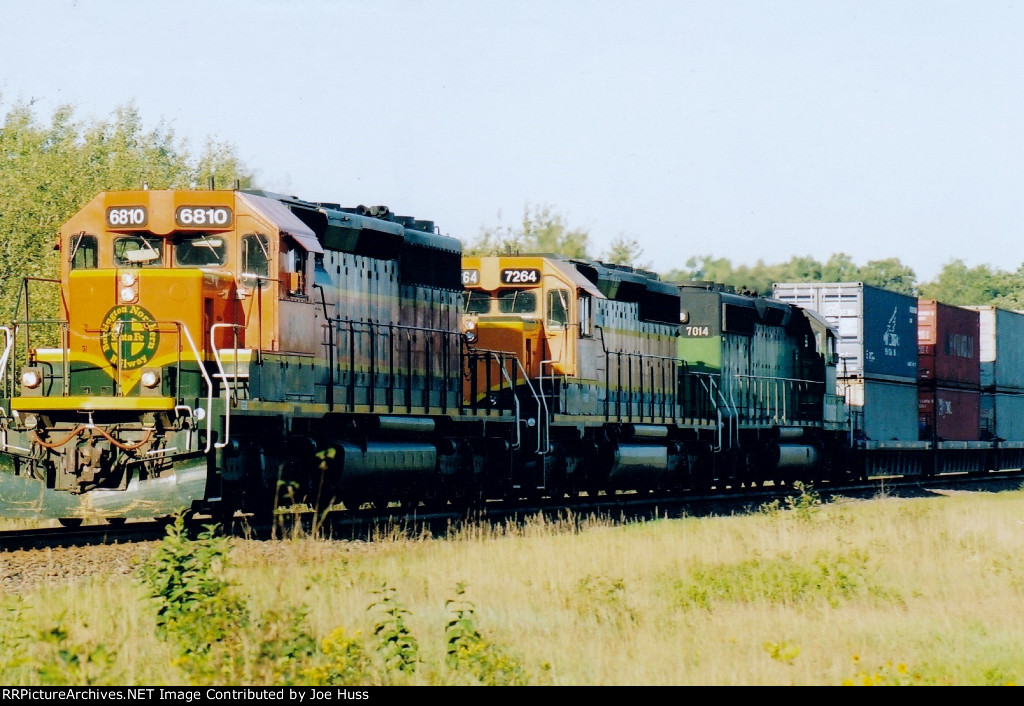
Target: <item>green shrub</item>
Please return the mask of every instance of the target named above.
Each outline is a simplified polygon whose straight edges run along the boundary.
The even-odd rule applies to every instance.
[[[698,607],[711,611],[718,602],[766,602],[776,604],[807,604],[820,601],[834,607],[842,601],[859,597],[894,601],[894,595],[873,580],[867,555],[861,552],[836,553],[820,552],[806,561],[799,561],[787,556],[768,559],[753,559],[726,565],[697,564],[682,577],[669,579],[669,591],[675,604],[682,607]]]
[[[254,617],[225,577],[229,548],[228,539],[217,534],[215,525],[209,525],[194,539],[189,538],[181,515],[168,527],[165,537],[139,572],[156,609],[157,634],[177,647],[175,663],[193,684],[248,683],[292,684],[301,682],[309,666],[308,662],[317,652],[317,645],[306,629],[306,609],[289,606]]]
[[[123,684],[123,678],[117,667],[117,653],[102,643],[92,640],[81,642],[72,638],[71,632],[64,626],[64,615],[59,616],[51,629],[35,630],[28,627],[30,609],[19,596],[4,597],[0,605],[0,643],[4,648],[0,654],[0,683],[7,685],[92,686]]]
[[[497,646],[485,640],[475,626],[475,606],[465,598],[465,586],[459,583],[456,587],[456,598],[445,601],[449,617],[445,631],[446,643],[446,662],[448,669],[454,672],[468,673],[481,684],[499,686],[520,686],[529,684],[529,676],[516,659],[507,654]]]
[[[377,652],[383,659],[387,670],[395,670],[404,674],[411,674],[415,672],[419,661],[419,644],[408,628],[406,617],[410,612],[394,599],[395,590],[384,583],[382,588],[374,592],[377,598],[369,607],[369,611],[376,611],[379,615],[374,627],[374,634],[378,641]]]

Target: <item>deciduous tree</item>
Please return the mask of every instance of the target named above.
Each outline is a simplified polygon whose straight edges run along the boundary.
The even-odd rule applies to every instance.
[[[59,226],[100,191],[122,189],[207,187],[211,176],[217,188],[231,187],[237,179],[243,187],[251,186],[252,178],[229,143],[208,140],[198,156],[193,156],[184,140],[179,140],[165,123],[148,130],[134,105],[121,106],[110,119],[77,120],[72,106],[57,107],[47,124],[36,117],[30,102],[9,105],[0,125],[0,320],[11,320],[24,277],[55,278],[58,261],[53,249]],[[52,318],[56,312],[56,288],[51,286],[33,293],[33,317]]]
[[[526,253],[553,253],[575,258],[588,258],[589,235],[586,230],[579,228],[570,228],[561,214],[557,213],[547,204],[539,206],[526,205],[520,225],[514,226],[508,225],[481,229],[480,236],[465,245],[464,252],[471,255],[492,255]]]

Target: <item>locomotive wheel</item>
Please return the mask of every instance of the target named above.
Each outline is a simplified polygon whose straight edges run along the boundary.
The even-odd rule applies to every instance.
[[[127,518],[123,517],[109,517],[105,519],[107,523],[113,526],[123,526],[126,522]]]
[[[83,522],[83,518],[58,518],[58,522],[64,527],[69,528],[76,528],[81,526]]]

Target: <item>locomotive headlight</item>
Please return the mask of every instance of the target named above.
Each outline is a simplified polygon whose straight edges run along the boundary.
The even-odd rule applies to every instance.
[[[134,273],[130,272],[122,272],[120,275],[120,282],[123,287],[129,287],[133,286],[137,282],[136,277]]]
[[[477,327],[477,323],[475,319],[467,319],[463,322],[464,334],[466,341],[471,344],[476,342],[478,335],[476,328]]]
[[[22,386],[29,389],[33,389],[39,386],[42,380],[39,370],[29,369],[23,371],[21,377],[21,382]]]
[[[129,286],[127,287],[122,287],[119,292],[119,298],[122,303],[132,303],[136,301],[138,297],[138,293],[134,287]]]
[[[160,374],[158,370],[149,369],[144,371],[141,376],[140,379],[141,384],[147,388],[155,388],[160,382]]]

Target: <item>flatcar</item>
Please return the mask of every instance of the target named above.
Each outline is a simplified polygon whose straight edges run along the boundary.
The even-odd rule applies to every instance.
[[[461,243],[427,220],[397,215],[385,206],[349,207],[257,190],[141,190],[100,193],[67,221],[58,232],[59,278],[23,280],[17,315],[5,326],[0,367],[0,516],[80,521],[162,516],[182,510],[228,518],[238,511],[265,514],[284,503],[305,502],[320,508],[465,503],[494,499],[723,490],[802,480],[837,483],[877,475],[922,475],[1021,468],[1024,444],[1010,420],[1024,389],[1006,365],[1012,345],[989,329],[993,350],[1002,350],[998,382],[983,383],[979,329],[939,308],[932,324],[917,321],[922,301],[854,283],[779,284],[770,298],[707,282],[669,283],[644,270],[549,254],[463,257]],[[1018,330],[1003,312],[992,318],[1003,332]],[[39,314],[47,300],[57,303],[55,319]]]

